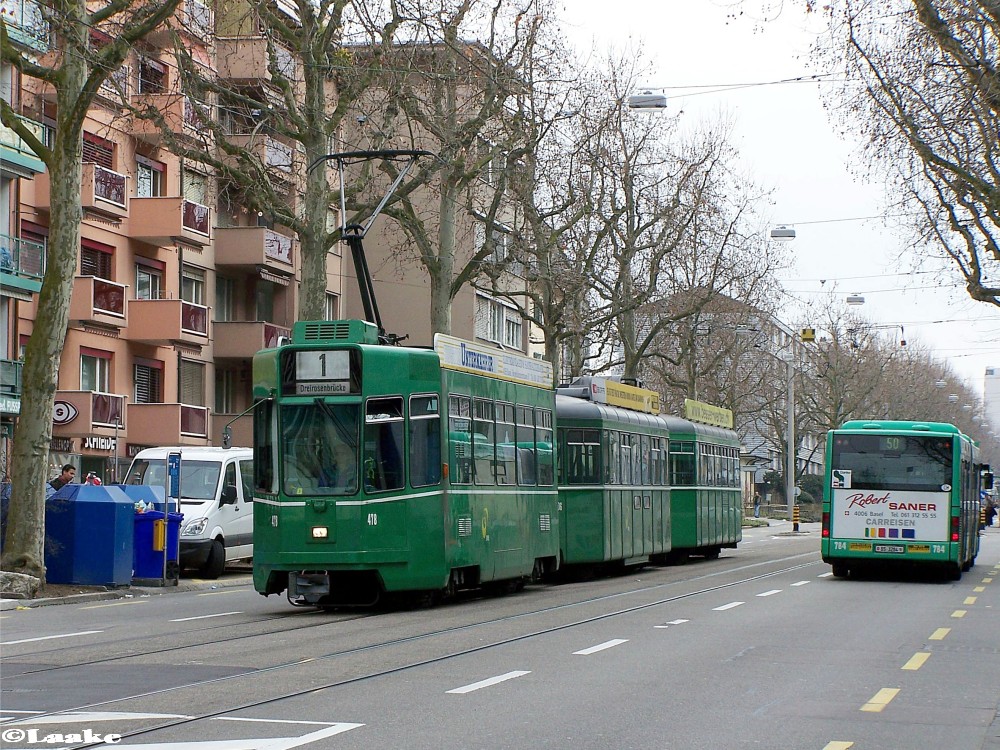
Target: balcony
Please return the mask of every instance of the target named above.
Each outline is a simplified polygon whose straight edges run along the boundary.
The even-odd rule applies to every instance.
[[[268,40],[262,37],[220,37],[216,41],[218,75],[220,79],[243,83],[271,83],[274,78],[269,67]],[[275,49],[280,75],[293,82],[296,78],[296,65],[294,56],[286,49],[276,45]]]
[[[264,227],[220,227],[216,229],[215,248],[216,266],[230,266],[251,269],[262,266],[291,275],[294,271],[293,238]]]
[[[32,178],[37,174],[45,171],[45,165],[14,130],[0,123],[0,174],[9,178]],[[44,129],[41,123],[19,115],[20,122],[40,141],[44,143]],[[0,0],[1,5],[5,0]]]
[[[49,48],[49,27],[42,15],[39,4],[33,0],[0,0],[0,15],[6,23],[8,36],[11,42],[24,48],[38,52],[46,52]]]
[[[110,328],[119,329],[126,326],[126,285],[91,276],[79,276],[74,279],[69,318],[71,325],[94,325],[100,328]]]
[[[129,321],[127,336],[129,340],[159,345],[185,344],[195,346],[202,346],[208,343],[208,307],[181,300],[167,299],[136,299],[129,301],[128,317]]]
[[[162,445],[209,445],[208,427],[209,421],[209,411],[207,407],[195,406],[176,403],[129,403],[127,407],[130,427],[128,437],[130,443],[155,446]]]
[[[197,40],[206,41],[214,32],[215,28],[214,15],[210,7],[196,0],[182,0],[175,13],[162,24],[144,38],[144,42],[161,47],[169,47],[172,51],[173,39],[172,32],[177,31],[186,37]]]
[[[132,106],[139,111],[156,116],[149,118],[133,114],[129,128],[129,133],[138,140],[158,147],[164,142],[164,129],[176,138],[188,142],[203,142],[210,140],[211,130],[204,127],[204,121],[210,117],[207,105],[196,103],[181,93],[149,93],[132,95],[131,100]]]
[[[56,394],[53,422],[53,437],[112,437],[125,427],[125,396],[116,394],[91,391],[70,391],[58,390]]]
[[[40,291],[45,269],[45,249],[44,245],[0,234],[0,286],[4,295],[23,300],[29,300]]]
[[[200,247],[210,244],[211,211],[208,207],[180,197],[132,198],[129,227],[129,237],[160,246],[170,246],[179,242]]]
[[[271,177],[290,184],[294,179],[296,163],[296,152],[293,147],[269,135],[263,134],[253,134],[249,135],[232,134],[227,137],[232,145],[253,155],[258,162],[266,168]],[[233,162],[237,161],[235,156],[225,156],[224,159]]]
[[[113,220],[120,220],[128,215],[127,198],[127,179],[124,175],[89,162],[83,164],[83,171],[80,201],[85,213],[95,213]],[[36,208],[49,212],[51,201],[51,189],[48,172],[44,172],[35,177],[36,191]]]
[[[215,334],[213,352],[215,358],[249,359],[262,349],[275,347],[279,336],[290,336],[290,330],[281,326],[263,322],[223,322],[217,321],[213,323]]]

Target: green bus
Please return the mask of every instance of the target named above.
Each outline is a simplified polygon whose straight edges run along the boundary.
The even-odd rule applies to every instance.
[[[822,558],[832,566],[834,576],[844,577],[864,570],[902,564],[936,567],[957,581],[974,563],[979,550],[978,530],[981,489],[992,481],[987,466],[977,463],[977,444],[952,424],[932,422],[856,420],[827,433],[825,487],[822,521]]]
[[[254,586],[263,596],[285,592],[291,604],[307,606],[367,605],[395,592],[430,592],[441,594],[492,583],[514,588],[557,567],[559,535],[554,467],[554,401],[550,364],[438,334],[433,350],[380,344],[377,325],[356,320],[295,323],[290,342],[259,352],[254,359]]]

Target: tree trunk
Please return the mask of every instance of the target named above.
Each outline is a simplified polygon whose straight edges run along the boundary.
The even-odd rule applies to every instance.
[[[453,184],[449,184],[447,172],[442,177],[440,205],[440,222],[438,232],[439,243],[437,268],[430,273],[431,291],[431,324],[433,333],[452,334],[452,307],[456,243],[456,220],[458,208],[458,190]]]
[[[2,569],[34,575],[45,581],[44,553],[45,487],[48,478],[48,454],[52,431],[52,418],[59,368],[67,331],[70,303],[80,246],[82,159],[82,139],[77,129],[76,136],[65,139],[57,135],[50,172],[51,196],[51,218],[46,270],[38,302],[36,316],[26,349],[23,373],[24,382],[33,386],[24,390],[19,419],[13,444],[13,464],[14,496],[10,506],[2,563]],[[68,112],[79,88],[68,81],[66,97],[60,90],[59,113]]]

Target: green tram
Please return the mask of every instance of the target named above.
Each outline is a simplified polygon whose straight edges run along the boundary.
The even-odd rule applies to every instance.
[[[494,583],[512,588],[558,567],[559,535],[554,466],[554,401],[550,364],[437,334],[434,350],[380,345],[377,325],[356,320],[295,323],[290,343],[259,352],[254,359],[254,586],[263,596],[285,592],[291,604],[325,606],[372,604],[384,595],[399,592],[447,592]]]
[[[899,564],[940,568],[956,581],[973,566],[979,550],[980,491],[993,485],[987,466],[977,463],[977,444],[952,424],[929,422],[885,421],[850,421],[827,434],[825,487],[822,523],[822,558],[832,566],[834,575],[841,578],[863,570]]]
[[[581,378],[570,386],[557,388],[561,560],[564,565],[623,566],[650,562],[662,564],[681,560],[692,554],[716,558],[723,547],[735,547],[742,537],[742,520],[738,437],[730,430],[660,415],[658,393],[600,378]]]
[[[739,438],[732,429],[668,416],[666,420],[670,433],[671,535],[672,545],[670,561],[680,562],[690,555],[699,555],[711,559],[718,558],[723,548],[735,548],[742,539],[742,497]]]

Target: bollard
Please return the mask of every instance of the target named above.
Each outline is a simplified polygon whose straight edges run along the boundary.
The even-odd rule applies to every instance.
[[[980,513],[979,528],[983,530],[986,526],[986,510],[983,506]]]
[[[793,525],[793,532],[799,532],[800,513],[800,509],[797,504],[793,506],[793,513],[792,517]]]

